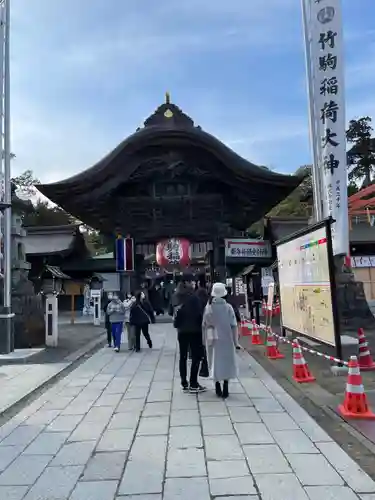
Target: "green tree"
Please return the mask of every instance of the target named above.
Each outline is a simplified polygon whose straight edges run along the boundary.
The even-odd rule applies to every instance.
[[[308,201],[303,201],[312,191],[312,169],[311,165],[303,165],[296,170],[295,175],[299,175],[303,179],[301,183],[291,194],[268,213],[268,216],[291,217],[308,217],[310,214],[310,207]]]
[[[62,209],[56,206],[52,206],[46,201],[39,199],[33,203],[31,209],[27,210],[23,215],[23,222],[24,226],[56,226],[74,224],[78,224],[80,222]]]
[[[30,198],[36,195],[37,189],[36,191],[35,185],[40,184],[40,180],[36,178],[31,170],[26,170],[18,176],[11,179],[11,182],[15,185],[17,194],[23,198]]]
[[[359,119],[350,121],[346,136],[348,144],[351,144],[351,147],[347,153],[347,159],[349,171],[349,182],[362,181],[365,186],[369,185],[372,182],[375,169],[375,138],[372,138],[373,129],[371,125],[372,119],[367,116]]]
[[[113,252],[114,248],[114,238],[107,235],[105,235],[100,232],[87,227],[84,228],[86,242],[88,247],[93,255],[101,255]]]

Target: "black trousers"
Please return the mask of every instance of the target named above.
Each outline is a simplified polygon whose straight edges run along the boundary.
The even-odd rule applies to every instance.
[[[109,317],[107,314],[105,317],[105,326],[107,334],[107,341],[108,345],[111,345],[112,343],[112,331],[111,324],[109,321]]]
[[[143,325],[136,325],[134,326],[135,336],[135,350],[138,351],[140,350],[140,340],[141,334],[142,332],[146,340],[148,345],[151,346],[152,344],[151,338],[149,332],[149,327],[148,323]]]
[[[202,336],[201,332],[188,333],[186,332],[179,332],[178,335],[180,354],[179,368],[181,380],[181,384],[186,387],[187,383],[187,364],[189,349],[191,353],[191,355],[190,386],[193,387],[198,387],[198,375],[200,364],[202,357]]]

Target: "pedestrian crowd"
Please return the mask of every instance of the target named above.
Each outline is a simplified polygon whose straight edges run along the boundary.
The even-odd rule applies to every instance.
[[[237,369],[236,350],[240,348],[238,342],[240,315],[239,311],[227,287],[222,283],[214,283],[209,294],[204,287],[194,288],[191,282],[180,282],[170,300],[169,312],[173,319],[173,324],[177,331],[179,347],[179,369],[182,391],[190,393],[197,393],[204,392],[207,388],[199,383],[199,376],[214,379],[216,396],[225,398],[229,397],[229,380],[237,378]],[[149,348],[152,348],[152,341],[149,330],[149,325],[155,322],[155,312],[144,291],[140,290],[134,294],[129,293],[123,302],[117,293],[109,294],[105,310],[107,336],[109,348],[113,345],[116,352],[120,352],[121,338],[124,329],[128,340],[128,349],[137,352],[141,351],[141,335],[143,335]],[[188,376],[188,361],[191,357],[190,372]]]

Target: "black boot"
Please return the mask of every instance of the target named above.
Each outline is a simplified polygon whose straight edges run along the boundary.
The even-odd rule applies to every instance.
[[[222,397],[224,398],[228,398],[229,394],[228,382],[226,379],[223,384],[223,388]]]
[[[215,385],[215,390],[216,394],[218,397],[222,397],[223,396],[220,382],[216,382]]]

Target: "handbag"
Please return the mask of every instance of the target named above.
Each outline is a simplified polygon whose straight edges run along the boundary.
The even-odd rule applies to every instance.
[[[200,367],[199,376],[203,378],[208,378],[209,376],[209,370],[207,357],[207,353],[205,348],[203,345],[202,350],[202,358]]]

